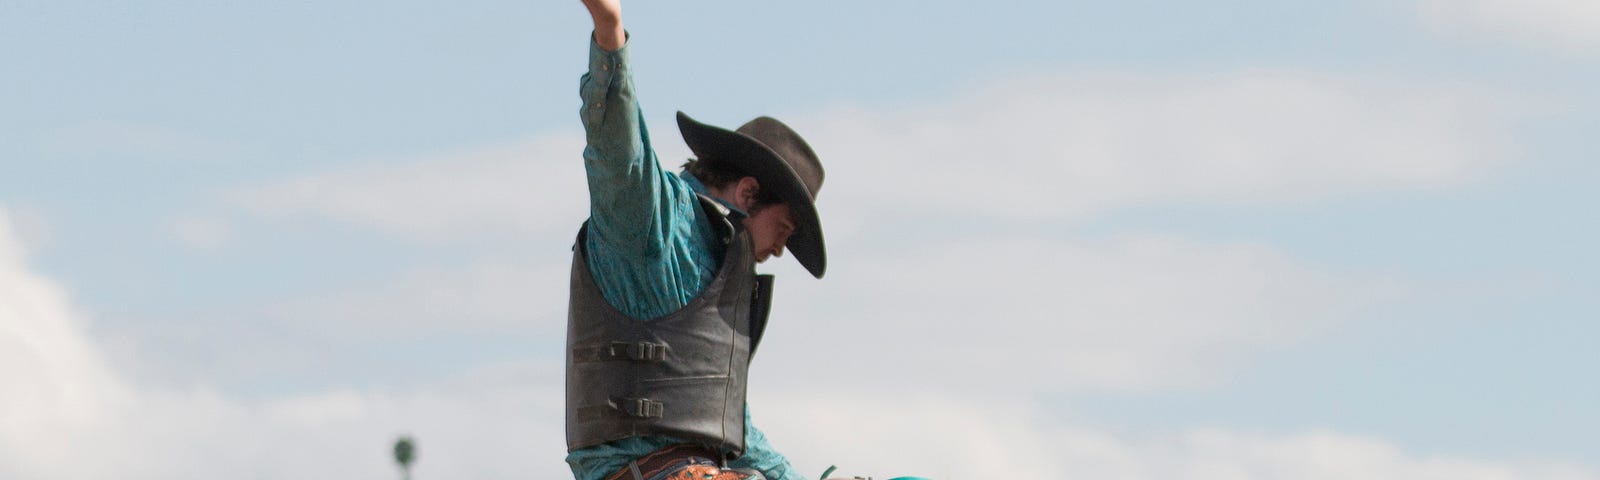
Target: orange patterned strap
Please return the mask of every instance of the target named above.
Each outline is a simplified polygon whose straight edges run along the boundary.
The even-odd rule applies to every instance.
[[[655,451],[630,463],[627,467],[621,469],[608,476],[605,480],[632,480],[639,478],[650,480],[675,480],[680,478],[693,479],[743,479],[747,476],[738,473],[717,471],[713,476],[708,477],[691,474],[684,476],[682,469],[704,465],[714,467],[713,460],[716,456],[712,451],[697,445],[685,443],[672,445]],[[739,476],[714,476],[726,473],[732,473]],[[758,475],[751,478],[762,479]],[[699,475],[707,473],[702,471]]]
[[[667,480],[744,480],[750,477],[742,473],[730,470],[723,470],[713,465],[688,465],[681,470],[672,474]]]

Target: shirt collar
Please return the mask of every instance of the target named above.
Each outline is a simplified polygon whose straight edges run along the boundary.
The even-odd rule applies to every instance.
[[[696,193],[711,198],[728,209],[732,212],[731,218],[738,219],[747,218],[749,214],[732,203],[713,195],[708,191],[707,187],[692,174],[686,171],[678,172],[678,177]]]

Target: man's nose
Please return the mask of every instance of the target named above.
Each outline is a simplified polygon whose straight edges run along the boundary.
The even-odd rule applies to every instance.
[[[773,253],[773,257],[782,257],[784,249],[784,246],[780,244],[775,249]]]

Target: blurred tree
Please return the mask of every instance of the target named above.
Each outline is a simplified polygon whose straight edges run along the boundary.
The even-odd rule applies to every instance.
[[[395,461],[399,464],[402,470],[404,480],[410,480],[410,466],[415,461],[416,455],[416,450],[414,440],[409,436],[401,436],[396,442],[393,448]]]

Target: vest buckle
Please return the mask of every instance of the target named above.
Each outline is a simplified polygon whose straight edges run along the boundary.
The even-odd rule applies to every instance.
[[[623,413],[629,416],[644,418],[659,418],[663,416],[664,404],[661,402],[645,398],[620,398],[618,408]]]
[[[626,358],[637,361],[665,361],[667,354],[667,345],[649,342],[638,342],[634,343],[622,342],[614,342],[609,345],[608,352],[611,358]]]

